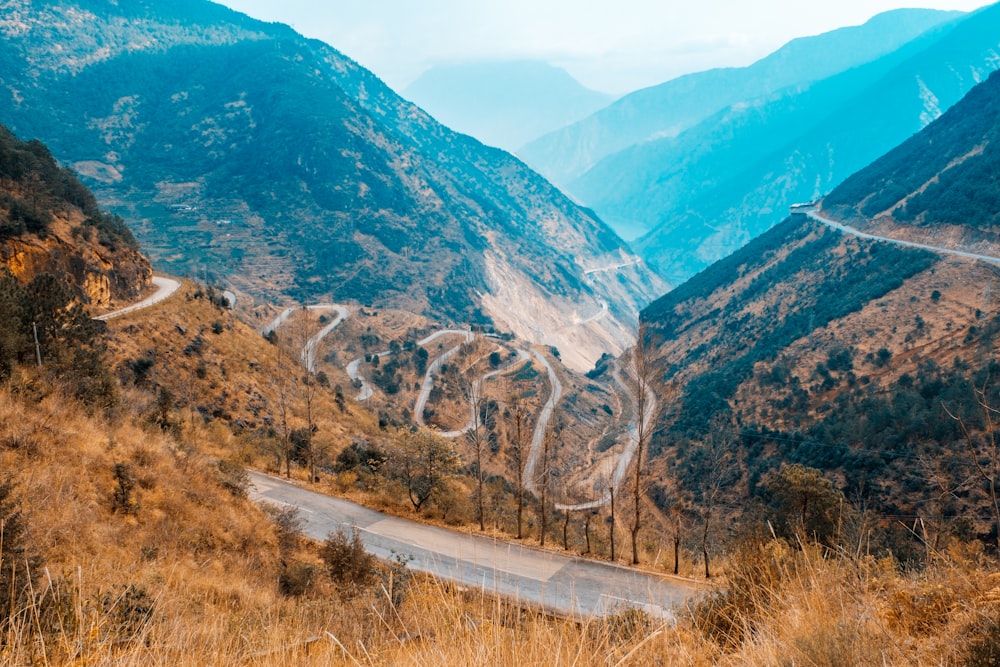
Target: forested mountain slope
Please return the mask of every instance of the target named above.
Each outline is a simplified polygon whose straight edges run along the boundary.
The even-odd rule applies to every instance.
[[[783,463],[797,463],[823,470],[854,504],[866,506],[883,526],[899,528],[899,520],[926,521],[931,540],[961,533],[995,542],[997,526],[975,464],[990,457],[986,406],[1000,406],[1000,306],[994,296],[1000,284],[1000,267],[995,264],[852,237],[798,213],[682,285],[644,310],[662,373],[680,394],[673,410],[665,416],[653,446],[660,485],[652,495],[666,508],[674,497],[689,498],[696,508],[724,451],[732,488],[740,490],[729,500],[741,505],[760,491],[760,480]],[[983,225],[1000,211],[989,181],[997,114],[999,75],[993,75],[935,123],[851,179],[822,202],[824,215],[851,214],[850,223],[862,225],[864,211],[885,211],[875,198],[905,203],[916,222],[891,225],[895,238],[928,242],[942,237],[949,247],[966,249],[962,239],[980,239],[990,231]],[[919,545],[902,529],[892,548],[897,556]],[[949,203],[955,190],[966,195],[960,207]],[[874,221],[868,229],[879,234],[888,223]]]
[[[285,26],[261,23],[208,2],[193,0],[168,5],[65,0],[57,3],[16,1],[2,24],[0,114],[19,134],[44,139],[57,157],[87,177],[101,200],[136,221],[136,235],[164,271],[204,275],[267,298],[352,300],[399,307],[457,322],[491,322],[526,338],[567,348],[567,360],[581,369],[629,340],[628,325],[640,307],[664,288],[610,229],[508,154],[450,131],[392,92],[373,75],[327,45],[302,38]],[[623,270],[585,273],[591,269],[628,264]]]
[[[916,235],[941,242],[994,250],[998,240],[995,228],[1000,220],[1000,184],[997,179],[1000,168],[1000,75],[993,73],[987,81],[975,88],[940,119],[896,149],[847,179],[824,199],[824,210],[835,217],[858,222],[868,229],[890,229],[895,226],[910,237]],[[957,239],[948,238],[958,227],[968,232]]]
[[[810,85],[731,107],[673,139],[650,142],[611,156],[585,175],[587,194],[576,188],[575,192],[609,219],[640,221],[654,229],[635,243],[646,258],[676,283],[735,249],[780,221],[790,204],[815,199],[931,122],[997,67],[1000,50],[1000,6],[991,6],[919,39],[871,63]]]

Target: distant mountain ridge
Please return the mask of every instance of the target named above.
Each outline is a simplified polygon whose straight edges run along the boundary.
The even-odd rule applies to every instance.
[[[474,136],[485,144],[514,151],[533,139],[582,119],[613,101],[614,96],[587,89],[564,70],[543,62],[524,61],[470,63],[436,66],[424,73],[401,93],[451,129]]]
[[[885,57],[807,86],[787,89],[769,97],[731,107],[674,138],[650,142],[610,156],[578,182],[578,191],[588,191],[586,201],[611,222],[639,221],[653,229],[634,243],[644,257],[675,285],[779,222],[790,204],[820,197],[847,177],[928,124],[1000,65],[1000,5],[994,5],[927,33]]]
[[[640,263],[615,272],[587,273],[590,269],[627,264],[635,259],[626,245],[596,217],[577,206],[511,155],[450,131],[388,89],[376,77],[325,44],[303,38],[285,26],[261,23],[206,1],[192,0],[164,5],[65,0],[54,3],[17,0],[9,20],[0,24],[0,116],[22,135],[44,138],[57,156],[86,176],[102,200],[135,223],[136,235],[158,265],[169,272],[208,275],[263,298],[354,300],[404,308],[453,322],[491,322],[522,337],[563,348],[566,362],[585,369],[604,351],[627,345],[638,308],[666,287]]]
[[[1000,184],[997,179],[1000,168],[1000,72],[994,72],[939,119],[895,149],[845,180],[823,200],[824,210],[840,218],[860,223],[868,230],[894,224],[909,234],[927,230],[960,227],[969,228],[983,240],[1000,241],[994,231],[1000,222]]]
[[[959,17],[962,13],[915,9],[900,9],[879,14],[860,26],[843,28],[816,36],[793,40],[772,54],[747,67],[715,69],[688,75],[626,95],[608,107],[573,125],[536,140],[517,151],[530,164],[556,183],[575,192],[572,183],[604,158],[636,144],[665,137],[673,137],[732,104],[772,94],[784,88],[819,80],[873,60],[892,51],[931,28]]]

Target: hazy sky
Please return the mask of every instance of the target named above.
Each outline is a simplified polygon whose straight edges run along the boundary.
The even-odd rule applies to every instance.
[[[983,0],[684,0],[362,0],[221,0],[223,4],[260,19],[290,24],[300,33],[325,41],[366,66],[397,90],[402,90],[423,71],[436,63],[521,59],[541,59],[563,67],[587,86],[607,92],[624,92],[664,81],[683,73],[716,66],[748,64],[795,37],[816,34],[839,27],[861,24],[876,13],[900,7],[922,7],[969,10],[988,4]]]

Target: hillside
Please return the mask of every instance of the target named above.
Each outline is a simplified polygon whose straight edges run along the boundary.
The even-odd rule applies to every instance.
[[[187,282],[165,301],[97,324],[75,299],[73,273],[44,273],[23,284],[9,274],[0,281],[0,479],[0,664],[235,664],[280,665],[378,664],[561,665],[653,664],[671,655],[691,664],[771,665],[777,656],[818,663],[835,658],[851,664],[978,664],[996,653],[1000,611],[995,563],[971,540],[979,526],[950,520],[954,505],[928,517],[936,538],[919,570],[901,569],[869,525],[856,526],[843,501],[837,507],[852,549],[826,550],[819,535],[792,540],[785,530],[790,495],[767,481],[760,497],[766,512],[746,522],[741,537],[730,544],[724,578],[669,619],[611,605],[603,616],[563,618],[518,602],[411,573],[405,553],[380,562],[363,552],[356,537],[334,533],[320,543],[303,537],[301,519],[292,505],[260,506],[249,501],[247,464],[286,475],[313,489],[350,495],[396,512],[442,523],[471,526],[476,462],[466,450],[460,467],[446,448],[432,450],[456,466],[437,480],[425,508],[409,508],[406,443],[442,441],[429,433],[393,428],[392,416],[344,398],[340,366],[347,356],[386,346],[397,355],[416,350],[408,342],[434,324],[407,312],[358,309],[336,328],[335,340],[312,347],[322,368],[313,374],[300,367],[302,343],[330,324],[329,311],[297,309],[268,337],[235,316],[257,323],[272,321],[274,309],[240,300],[234,312],[213,289]],[[682,287],[651,311],[663,336],[697,330],[670,317],[698,310],[697,294],[732,291],[719,282],[769,263],[771,277],[760,274],[743,295],[765,294],[784,270],[860,264],[864,276],[807,292],[789,320],[800,323],[811,306],[823,321],[883,292],[871,325],[889,327],[885,311],[895,309],[894,278],[935,276],[930,301],[958,322],[974,304],[961,301],[970,279],[983,286],[992,274],[870,244],[861,249],[801,220],[791,220],[758,247],[762,256],[740,256],[718,273]],[[16,177],[6,172],[3,224],[8,242],[26,236],[51,238],[57,219],[83,215],[71,202],[92,202],[91,194],[52,162],[41,143],[24,144],[2,134],[3,165],[18,164]],[[555,435],[557,450],[584,426],[599,434],[601,420],[622,407],[601,406],[600,379],[564,377],[566,396]],[[589,509],[547,526],[555,548],[603,558],[616,519]],[[513,486],[493,459],[487,484],[492,535],[502,538],[514,515]],[[96,242],[127,248],[133,243],[118,220],[100,218],[92,230],[68,235],[69,247],[45,246],[52,256],[85,251]],[[546,382],[530,363],[505,366],[496,354],[507,388],[535,407]],[[513,341],[485,336],[448,364],[468,371]],[[668,569],[660,557],[669,534],[651,509],[644,546],[652,572]],[[683,550],[680,572],[695,577],[698,542],[672,513],[669,523]],[[502,411],[487,407],[500,439],[484,442],[508,455],[513,405]],[[555,459],[554,479],[601,454],[603,443],[578,451],[581,461]],[[533,493],[527,501],[529,545],[547,524]],[[940,319],[925,305],[916,326],[944,353],[955,350],[930,336]],[[954,330],[983,344],[1000,328],[996,315],[976,312],[990,332]],[[838,384],[849,362],[841,352],[828,357],[825,383]],[[767,333],[763,321],[746,314],[747,331],[779,343],[790,337]],[[900,375],[898,387],[933,396],[923,376],[906,383]],[[845,285],[862,296],[840,304],[828,294]],[[882,422],[912,415],[917,395],[902,393],[910,401]],[[731,326],[730,307],[700,324]],[[130,253],[111,254],[111,273],[134,260]],[[392,356],[371,361],[372,373],[388,374]],[[913,418],[912,430],[926,437],[930,420]],[[39,342],[32,345],[22,325],[38,324]],[[455,417],[435,398],[431,417]],[[754,390],[739,399],[749,406],[768,393]],[[456,374],[441,368],[440,385],[454,385]],[[416,378],[400,363],[395,370],[406,383]],[[695,453],[681,450],[681,465],[698,462]],[[917,333],[913,357],[930,347]],[[705,351],[690,349],[687,358],[697,366]],[[902,462],[907,442],[890,441]],[[879,351],[876,365],[898,370]],[[912,553],[898,554],[912,568]]]
[[[614,154],[583,177],[589,191],[573,190],[609,220],[641,221],[653,229],[634,244],[671,282],[679,282],[781,221],[789,204],[815,199],[928,124],[995,70],[1000,7],[992,6],[926,35],[873,62],[813,84],[731,107],[675,138],[655,141]]]
[[[157,266],[171,273],[200,275],[265,299],[354,301],[396,307],[455,322],[492,322],[525,338],[567,349],[569,362],[586,369],[606,350],[620,350],[640,307],[664,288],[641,264],[615,272],[585,271],[631,262],[631,251],[599,219],[575,205],[513,157],[443,127],[330,46],[304,39],[285,26],[261,23],[207,2],[122,7],[98,1],[57,3],[18,2],[16,19],[5,23],[0,59],[6,69],[0,114],[18,133],[43,139],[59,159],[83,174],[102,202],[134,222],[132,229]],[[589,318],[608,303],[609,317]]]
[[[441,65],[431,68],[405,89],[402,94],[453,130],[474,136],[485,144],[513,152],[530,141],[575,122],[610,104],[614,97],[587,89],[561,68],[537,61],[514,61]]]
[[[655,332],[658,358],[666,377],[682,391],[676,411],[667,416],[653,449],[659,452],[660,502],[674,494],[697,498],[700,481],[697,452],[721,432],[727,451],[742,462],[737,503],[760,492],[759,481],[781,463],[797,463],[823,470],[853,502],[868,507],[876,524],[892,528],[892,518],[925,522],[925,539],[942,540],[958,534],[996,543],[998,523],[972,469],[988,457],[989,423],[982,408],[1000,405],[995,358],[1000,342],[1000,308],[991,296],[1000,279],[996,263],[938,254],[843,234],[803,215],[794,215],[732,255],[716,263],[644,310],[643,316]],[[998,208],[991,186],[999,75],[994,74],[933,124],[850,179],[822,202],[824,215],[838,216],[870,233],[966,251],[996,253],[989,224]],[[920,547],[898,524],[890,548],[899,557]],[[966,194],[961,206],[952,205],[956,190]]]
[[[772,54],[747,67],[718,69],[686,75],[659,85],[634,92],[587,118],[532,142],[517,152],[529,163],[554,182],[578,194],[572,183],[606,157],[632,146],[662,137],[673,137],[731,105],[771,95],[786,87],[808,84],[876,59],[891,52],[930,29],[958,18],[960,13],[928,10],[902,9],[877,15],[861,26],[843,28],[819,35],[793,40]]]
[[[131,232],[121,219],[100,210],[93,196],[70,171],[59,167],[43,143],[20,141],[4,127],[0,125],[0,266],[25,285],[44,273],[50,274],[66,285],[74,297],[81,302],[100,308],[135,299],[149,283],[152,273],[148,260],[143,257]]]
[[[996,180],[1000,148],[1000,76],[995,72],[939,119],[896,149],[847,179],[824,199],[824,210],[837,218],[861,222],[866,230],[890,231],[896,226],[910,238],[932,239],[947,246],[952,245],[996,252],[998,241],[995,230],[1000,212],[1000,197]]]
[[[636,243],[648,257],[654,257],[665,274],[676,278],[689,275],[780,221],[790,203],[813,200],[879,155],[896,146],[938,116],[995,68],[995,34],[1000,21],[1000,7],[990,7],[919,39],[874,62],[795,91],[743,107],[734,107],[678,138],[672,145],[664,141],[614,156],[605,167],[622,169],[621,160],[634,165],[637,185],[664,172],[658,165],[671,163],[672,157],[687,146],[702,146],[701,152],[685,158],[683,170],[674,170],[646,194],[656,208],[632,213],[658,221],[655,229]],[[624,203],[629,185],[610,195]],[[586,177],[600,181],[596,170]]]

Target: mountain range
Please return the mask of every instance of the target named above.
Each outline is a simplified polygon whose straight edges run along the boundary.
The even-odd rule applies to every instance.
[[[563,69],[538,61],[513,61],[438,65],[425,72],[402,92],[403,96],[415,103],[451,129],[471,135],[486,144],[514,151],[530,141],[582,119],[611,103],[615,97],[586,88]]]
[[[795,39],[773,53],[747,67],[714,69],[687,75],[628,94],[607,107],[570,126],[539,138],[520,149],[518,154],[554,182],[571,190],[573,182],[606,157],[632,146],[661,138],[674,137],[731,105],[772,94],[790,86],[808,84],[874,60],[900,47],[931,28],[959,17],[962,13],[915,9],[902,9],[879,14],[860,26],[843,28],[815,36]]]
[[[562,347],[567,363],[586,368],[604,352],[626,346],[639,308],[666,288],[598,217],[577,205],[511,155],[448,129],[386,87],[377,77],[325,44],[304,38],[285,26],[263,23],[203,0],[158,5],[88,0],[49,2],[17,0],[0,26],[0,117],[21,137],[44,139],[58,159],[81,174],[105,206],[131,220],[137,237],[161,270],[215,279],[264,299],[347,300],[399,307],[450,321],[491,324],[527,339]]]
[[[733,486],[750,488],[780,464],[797,463],[823,470],[856,503],[863,503],[879,516],[934,516],[941,534],[960,529],[959,516],[972,519],[964,528],[985,537],[992,531],[982,486],[966,482],[966,427],[975,440],[987,427],[981,405],[1000,405],[995,355],[1000,343],[1000,308],[992,294],[1000,279],[997,263],[855,236],[798,212],[730,256],[709,267],[647,308],[642,316],[652,332],[659,367],[678,391],[677,407],[665,416],[652,446],[663,485],[652,494],[664,503],[678,494],[698,494],[705,483],[706,455],[717,438],[731,460],[744,462]],[[998,252],[991,224],[999,209],[993,168],[1000,152],[995,140],[1000,122],[1000,74],[995,73],[926,129],[849,179],[820,203],[821,213],[878,235],[956,250]],[[948,497],[936,495],[937,484],[952,484]]]
[[[569,190],[625,235],[642,235],[633,245],[675,285],[779,222],[790,204],[815,199],[937,117],[995,68],[998,62],[1000,7],[992,6],[963,17],[937,16],[945,20],[892,51],[825,78],[800,83],[732,104],[674,136],[648,140],[608,156],[569,185]],[[814,38],[798,47],[822,47],[824,39]],[[908,15],[904,14],[884,16],[882,22]]]
[[[930,123],[1000,65],[1000,5],[994,5],[924,34],[903,47],[868,64],[804,87],[728,109],[671,141],[652,142],[617,154],[583,177],[596,189],[590,202],[607,213],[610,207],[652,223],[653,229],[635,243],[642,254],[675,280],[685,277],[730,252],[780,221],[790,204],[819,198],[846,178]],[[627,168],[631,178],[613,191],[600,178],[622,173]]]

